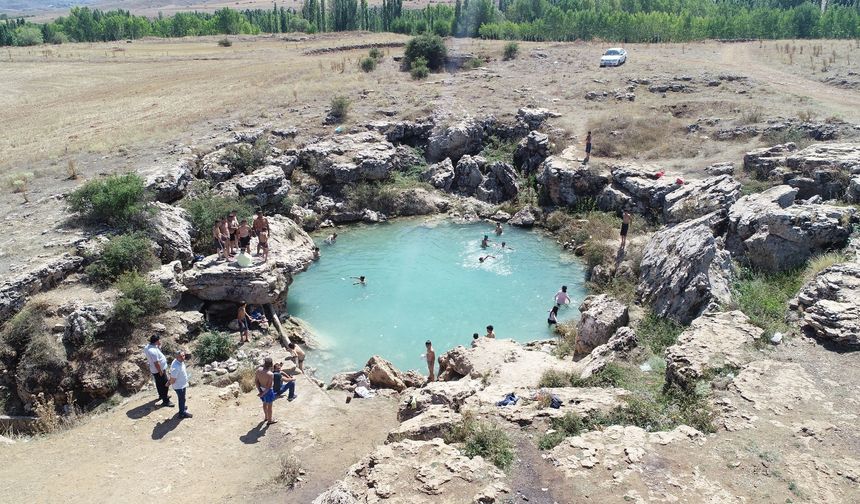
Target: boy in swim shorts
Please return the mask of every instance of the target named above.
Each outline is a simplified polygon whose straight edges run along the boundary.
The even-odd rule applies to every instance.
[[[273,419],[272,404],[276,398],[276,394],[273,388],[274,383],[273,362],[272,357],[266,357],[263,361],[263,365],[257,369],[255,376],[255,382],[258,392],[258,397],[260,397],[264,414],[264,419],[267,425],[275,424],[277,421]]]
[[[250,253],[251,227],[248,225],[247,220],[243,219],[240,224],[237,230],[238,239],[240,250],[244,252]]]

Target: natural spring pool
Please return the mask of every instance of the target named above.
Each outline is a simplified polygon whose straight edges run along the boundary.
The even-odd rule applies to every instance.
[[[553,333],[546,320],[560,286],[567,285],[572,302],[559,310],[559,322],[579,316],[577,308],[585,295],[584,267],[573,255],[560,248],[552,238],[539,231],[505,226],[503,235],[497,237],[489,223],[457,224],[443,219],[429,220],[406,219],[388,223],[340,228],[335,245],[323,243],[329,232],[313,235],[321,249],[321,258],[306,271],[296,276],[290,288],[287,307],[290,314],[307,321],[322,348],[308,356],[308,366],[317,368],[317,377],[327,379],[335,372],[360,369],[372,355],[379,354],[402,370],[416,369],[425,374],[424,341],[432,340],[437,356],[458,345],[469,346],[474,332],[484,336],[486,325],[493,324],[498,338],[511,338],[523,342],[550,337]],[[492,241],[486,250],[479,245],[485,233]],[[355,285],[352,276],[366,276],[366,285]],[[487,254],[495,255],[481,264],[477,258]],[[507,242],[507,250],[500,249],[500,241]]]

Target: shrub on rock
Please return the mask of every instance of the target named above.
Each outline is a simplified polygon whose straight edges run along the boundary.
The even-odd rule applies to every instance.
[[[145,273],[155,267],[159,262],[152,249],[152,242],[144,235],[140,233],[134,233],[115,236],[108,241],[103,248],[101,256],[86,268],[86,272],[93,282],[104,284],[114,281],[124,273],[129,272]]]
[[[147,195],[143,178],[136,174],[126,174],[124,175],[112,175],[105,178],[90,181],[70,194],[67,198],[70,210],[79,214],[85,219],[93,222],[123,227],[130,227],[141,224],[146,208]]]
[[[216,361],[223,361],[229,359],[235,348],[234,342],[229,334],[218,332],[207,332],[198,339],[198,344],[195,350],[199,362],[207,364]]]
[[[159,284],[151,284],[147,279],[136,272],[130,272],[123,275],[115,285],[122,295],[116,302],[114,308],[114,319],[118,322],[133,326],[137,324],[142,318],[156,313],[164,307],[166,296],[163,287]]]
[[[193,243],[195,252],[211,253],[215,251],[213,243],[211,230],[216,221],[226,216],[232,211],[236,211],[238,219],[250,219],[253,215],[253,209],[246,199],[217,195],[210,191],[205,191],[191,198],[187,198],[182,201],[182,205],[188,213],[188,217],[196,233]]]

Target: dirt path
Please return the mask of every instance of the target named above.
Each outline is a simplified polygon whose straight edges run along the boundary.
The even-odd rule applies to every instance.
[[[257,501],[307,503],[342,475],[350,465],[383,441],[388,431],[396,425],[396,402],[381,397],[345,404],[341,393],[330,395],[301,377],[295,402],[276,401],[274,409],[278,423],[265,430],[261,423],[262,413],[255,393],[243,394],[237,399],[223,400],[217,396],[222,389],[204,385],[189,389],[189,409],[195,417],[181,422],[174,419],[175,408],[153,408],[153,391],[144,391],[111,411],[91,418],[76,428],[44,438],[3,447],[0,451],[0,467],[4,467],[0,485],[0,502],[149,502],[180,497],[185,502]],[[288,490],[274,483],[279,456],[294,454],[307,472],[301,485],[297,489]]]

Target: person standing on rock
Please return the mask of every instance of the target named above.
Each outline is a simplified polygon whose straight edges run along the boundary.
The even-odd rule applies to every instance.
[[[221,225],[220,221],[216,221],[212,229],[212,232],[214,243],[219,260],[227,260],[227,252],[225,248],[224,239],[221,232]]]
[[[248,342],[250,341],[249,336],[249,318],[247,312],[247,305],[243,300],[240,305],[237,311],[237,320],[240,333],[240,339],[239,343]]]
[[[187,356],[184,351],[180,350],[176,352],[176,357],[172,363],[170,369],[170,376],[169,385],[171,385],[177,395],[179,408],[178,417],[182,419],[194,417],[187,411],[186,402],[186,393],[188,385],[188,375],[185,361]]]
[[[237,217],[237,213],[235,210],[230,212],[228,220],[229,234],[230,246],[233,253],[235,253],[238,249],[238,236],[237,232],[239,227],[239,222]]]
[[[255,376],[255,382],[258,392],[258,396],[261,400],[264,414],[264,419],[267,425],[275,424],[277,421],[273,419],[272,404],[276,397],[274,386],[273,361],[271,357],[266,357],[263,361],[263,365],[257,369]]]
[[[435,381],[435,363],[436,357],[435,350],[433,349],[431,341],[428,339],[425,343],[426,350],[426,354],[425,354],[429,372],[428,377],[428,382],[432,382]]]
[[[231,247],[230,236],[229,220],[229,216],[225,216],[220,223],[220,231],[222,239],[225,243],[226,255],[228,259],[233,256],[233,251]]]
[[[631,213],[626,210],[623,213],[620,233],[621,237],[621,241],[620,250],[624,251],[626,243],[626,239],[629,229],[629,227],[632,221],[632,217]]]
[[[588,131],[586,139],[585,153],[586,153],[583,163],[588,163],[590,159],[590,156],[592,148],[592,132]]]
[[[241,252],[250,254],[251,227],[248,224],[247,220],[243,219],[240,224],[237,230],[239,245]]]
[[[265,248],[268,252],[268,245],[267,241],[269,230],[269,223],[267,219],[263,214],[263,210],[260,208],[256,208],[256,216],[252,224],[254,233],[258,237],[257,256],[259,256],[261,248]],[[266,235],[266,241],[264,242],[261,235],[264,231]]]
[[[150,371],[152,373],[159,398],[162,401],[160,406],[169,407],[175,406],[170,401],[168,388],[167,367],[167,361],[160,349],[161,344],[159,335],[155,334],[150,337],[150,343],[144,348],[144,352],[147,359]]]

